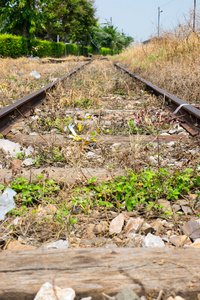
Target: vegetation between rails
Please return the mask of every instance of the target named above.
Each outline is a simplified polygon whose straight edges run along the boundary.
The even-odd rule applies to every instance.
[[[199,197],[200,195],[198,189],[200,185],[200,175],[196,173],[193,169],[186,169],[183,171],[176,171],[171,173],[165,169],[160,168],[157,172],[149,169],[145,169],[138,172],[131,170],[128,174],[128,176],[122,176],[118,177],[113,180],[97,184],[97,178],[90,179],[87,187],[78,188],[73,191],[79,195],[74,197],[73,202],[75,204],[79,204],[85,209],[94,205],[99,205],[108,208],[116,208],[118,209],[127,207],[128,211],[132,211],[137,206],[147,207],[149,206],[158,211],[160,208],[156,200],[164,198],[174,201],[187,195],[196,192]]]
[[[26,207],[44,205],[51,203],[62,207],[64,213],[69,212],[71,205],[80,207],[83,213],[89,213],[93,208],[98,206],[100,210],[103,209],[120,210],[126,208],[130,211],[137,209],[150,208],[156,213],[163,207],[159,206],[157,200],[165,198],[176,203],[176,199],[181,199],[187,197],[190,193],[195,194],[200,198],[200,176],[194,169],[186,169],[182,171],[176,171],[170,172],[165,169],[160,168],[157,172],[150,169],[144,169],[137,172],[133,170],[129,170],[126,176],[121,176],[98,184],[97,178],[91,178],[84,186],[80,186],[73,189],[70,198],[66,199],[61,199],[59,193],[65,191],[66,187],[57,183],[53,180],[45,180],[42,175],[38,175],[38,177],[31,182],[24,178],[18,178],[9,185],[17,194],[15,201],[20,208],[16,208],[10,213],[19,214],[21,207]],[[4,191],[4,186],[1,184],[0,189]],[[166,215],[171,213],[167,211]],[[192,206],[196,205],[193,202]]]

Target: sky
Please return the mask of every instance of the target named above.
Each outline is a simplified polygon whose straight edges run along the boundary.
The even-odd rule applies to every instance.
[[[96,15],[99,20],[100,24],[106,22],[107,19],[109,22],[112,17],[112,23],[121,33],[123,29],[124,34],[134,37],[135,40],[139,42],[145,41],[153,35],[157,35],[158,15],[158,6],[163,11],[160,15],[160,28],[164,30],[173,30],[179,23],[183,24],[185,16],[188,17],[190,13],[194,6],[194,0],[94,0],[96,9],[97,9]],[[196,0],[197,6],[197,10],[200,10],[200,0]]]

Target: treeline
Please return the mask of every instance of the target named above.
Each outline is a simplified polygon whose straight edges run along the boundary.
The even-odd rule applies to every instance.
[[[90,46],[86,46],[80,45],[80,48],[78,52],[78,46],[74,44],[65,44],[61,42],[51,42],[38,39],[35,39],[31,42],[26,38],[20,36],[16,36],[9,34],[7,35],[0,35],[0,57],[10,57],[15,58],[23,56],[30,55],[42,57],[59,57],[69,55],[73,55],[77,56],[79,51],[79,55],[85,55],[87,52],[87,55],[96,53],[95,47]],[[103,56],[109,55],[113,55],[119,53],[119,51],[103,47],[99,49],[98,54],[105,55]]]
[[[109,24],[103,27],[99,26],[95,17],[94,0],[0,0],[0,33],[21,36],[29,43],[28,48],[29,50],[31,48],[31,44],[35,39],[45,40],[51,42],[56,42],[59,35],[59,41],[64,43],[77,44],[78,54],[86,47],[92,47],[93,51],[99,53],[102,47],[105,48],[109,48],[112,53],[120,51],[132,43],[133,39],[132,37],[128,37]],[[78,47],[80,43],[82,47]]]

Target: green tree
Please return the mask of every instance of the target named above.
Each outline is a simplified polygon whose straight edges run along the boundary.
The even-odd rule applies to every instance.
[[[79,0],[48,0],[41,5],[42,12],[44,17],[41,25],[41,29],[46,32],[49,39],[53,38],[54,39],[56,35],[60,36],[64,42],[71,41],[87,41],[88,35],[96,23],[95,14],[95,10],[93,6],[93,1]]]
[[[94,32],[92,39],[93,44],[98,48],[100,47],[104,47],[109,48],[115,51],[119,51],[129,46],[134,40],[132,37],[129,36],[125,37],[127,36],[123,33],[120,33],[117,29],[117,27],[111,26],[108,22],[107,26],[105,26],[101,27],[97,26]]]
[[[41,16],[40,10],[41,0],[1,0],[0,7],[0,21],[1,25],[0,29],[2,33],[9,33],[21,35],[27,38],[33,38],[36,28],[40,25],[42,14]]]

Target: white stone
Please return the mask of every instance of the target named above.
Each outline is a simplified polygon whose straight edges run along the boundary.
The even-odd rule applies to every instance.
[[[31,132],[30,134],[29,132],[29,135],[34,136],[39,135],[35,132]]]
[[[171,141],[166,143],[168,144],[166,145],[170,146],[170,147],[175,145],[175,142],[173,141]]]
[[[164,135],[168,136],[171,135],[165,132],[162,133],[159,135],[163,135],[166,136]]]
[[[196,221],[200,226],[200,219],[197,219]]]
[[[158,236],[156,236],[150,233],[149,232],[145,238],[144,237],[143,243],[143,247],[152,248],[161,248],[165,247],[165,245],[162,239]]]
[[[51,243],[47,243],[49,244],[44,245],[44,248],[51,249],[67,249],[69,246],[69,242],[66,240],[58,240],[58,241]]]
[[[33,165],[34,161],[34,159],[28,158],[23,161],[22,166],[29,166]]]
[[[94,152],[90,151],[89,152],[88,151],[86,155],[88,156],[86,157],[96,157],[97,156]]]
[[[152,164],[158,164],[158,155],[154,155],[156,156],[150,156],[149,159]],[[161,156],[159,156],[159,161],[162,162],[163,160]]]
[[[35,300],[74,300],[75,296],[75,292],[73,289],[69,288],[62,289],[56,286],[53,286],[51,283],[47,282],[44,284],[43,284],[39,291],[34,299]]]
[[[139,218],[132,218],[132,217],[128,220],[125,231],[127,236],[130,233],[135,233],[139,230],[141,226],[144,222],[144,219],[137,217]]]
[[[23,153],[24,151],[25,156],[28,156],[32,154],[34,150],[35,149],[31,146],[30,146],[26,149],[27,148],[23,148]]]
[[[18,153],[22,152],[21,147],[19,144],[12,142],[8,140],[0,139],[0,149],[1,149],[12,156],[15,157],[17,154]]]
[[[111,221],[109,229],[109,232],[112,236],[112,234],[116,234],[120,233],[124,224],[124,219],[125,219],[123,214],[119,214],[118,216]]]
[[[32,118],[30,119],[35,120],[39,119],[39,116],[37,115],[33,116],[30,117]]]
[[[26,148],[22,148],[20,144],[12,142],[8,140],[0,139],[0,149],[1,149],[13,157],[16,157],[17,154],[22,152],[23,153],[27,156],[31,154],[33,151],[34,150],[33,147],[29,146],[26,150]]]

